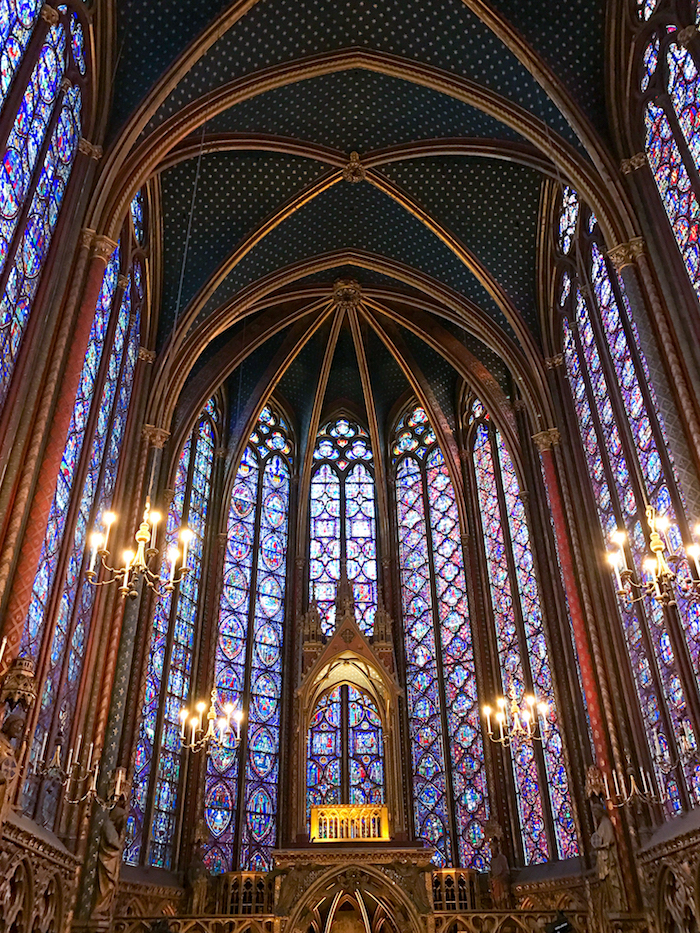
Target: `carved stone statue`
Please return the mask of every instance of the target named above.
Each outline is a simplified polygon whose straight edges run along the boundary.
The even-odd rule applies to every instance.
[[[507,858],[501,849],[501,843],[499,837],[494,837],[491,842],[493,854],[490,865],[490,888],[493,907],[499,909],[507,909],[511,906],[510,871]]]
[[[419,914],[424,915],[430,913],[432,908],[428,899],[427,890],[425,882],[425,873],[432,868],[428,863],[417,863],[409,859],[402,859],[388,864],[387,867],[400,875],[403,887],[416,908]]]
[[[25,726],[25,717],[23,709],[10,714],[5,720],[0,731],[0,827],[2,826],[8,814],[13,799],[15,786],[18,778],[19,768],[17,753],[21,745]]]
[[[97,859],[97,886],[98,890],[97,897],[93,911],[93,917],[103,917],[108,914],[114,897],[119,876],[122,852],[126,830],[127,813],[125,796],[121,794],[114,808],[106,813],[101,828]]]
[[[591,797],[591,810],[596,827],[595,831],[591,837],[591,844],[596,856],[596,873],[599,887],[600,909],[610,911],[617,911],[621,909],[622,898],[615,831],[602,798],[598,795]]]

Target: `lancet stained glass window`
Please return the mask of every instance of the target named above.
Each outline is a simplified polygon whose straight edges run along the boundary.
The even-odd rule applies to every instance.
[[[190,569],[174,592],[158,600],[153,621],[153,632],[146,675],[146,690],[142,720],[137,743],[131,806],[128,818],[124,861],[135,865],[141,860],[155,867],[172,868],[177,823],[176,819],[182,758],[179,716],[189,697],[198,609],[202,587],[204,550],[208,522],[212,472],[219,414],[214,402],[210,400],[198,419],[178,459],[175,476],[173,498],[168,510],[166,525],[166,551],[177,546],[180,529],[185,525],[193,533],[188,550],[187,564]],[[147,843],[147,858],[142,852]]]
[[[567,775],[564,764],[562,736],[558,723],[551,670],[528,526],[515,467],[500,433],[489,425],[487,416],[483,415],[473,430],[473,463],[495,630],[502,694],[522,706],[526,695],[534,695],[549,706],[549,714],[540,720],[543,733],[542,756],[534,743],[514,739],[509,749],[519,814],[525,864],[543,862],[553,858],[570,858],[579,855]],[[545,795],[549,797],[554,833],[554,841],[547,830]]]
[[[350,684],[343,684],[334,687],[322,696],[313,712],[307,742],[307,807],[334,804],[370,805],[384,803],[384,755],[381,720],[376,704],[365,692]]]
[[[563,273],[569,280],[560,303],[563,309],[563,346],[568,379],[577,416],[603,535],[611,549],[613,536],[621,529],[626,535],[625,554],[641,579],[644,575],[643,563],[649,549],[645,507],[648,502],[669,520],[668,539],[673,547],[690,540],[682,494],[679,488],[664,427],[647,366],[621,281],[611,271],[605,258],[595,219],[577,232],[578,246],[590,278],[590,292],[576,282],[574,269]],[[696,683],[682,683],[677,656],[686,652],[693,671],[699,671],[700,652],[698,610],[681,598],[679,606],[682,631],[651,596],[631,606],[625,598],[619,601],[620,618],[638,696],[642,719],[652,753],[657,745],[670,761],[684,741],[696,742],[694,725],[690,725],[686,691],[698,689]],[[656,769],[656,780],[668,796],[668,809],[675,812],[700,799],[700,771],[692,761],[680,769]]]
[[[0,111],[3,106],[13,79],[22,61],[42,6],[42,0],[0,0]]]
[[[459,865],[485,871],[489,861],[484,829],[489,811],[471,629],[459,519],[454,491],[446,464],[424,410],[416,406],[399,421],[392,449],[396,470],[397,517],[407,683],[406,687],[413,765],[413,792],[416,833],[436,848],[435,862],[440,866]]]
[[[700,202],[700,125],[697,118],[698,110],[699,76],[691,51],[676,42],[677,27],[667,23],[666,13],[648,40],[642,55],[640,85],[642,96],[646,155],[692,287],[700,300]],[[643,5],[643,18],[650,19],[656,5],[646,1]]]
[[[312,475],[310,498],[310,596],[318,605],[324,634],[330,634],[334,629],[335,598],[342,560],[347,562],[347,575],[353,586],[358,623],[366,635],[371,632],[377,605],[377,549],[373,458],[368,435],[360,425],[344,417],[325,425],[318,435],[313,455],[316,466]]]
[[[140,321],[144,295],[142,261],[127,234],[115,250],[106,267],[92,323],[87,350],[47,524],[20,647],[21,654],[38,662],[43,642],[50,636],[49,650],[39,672],[42,682],[38,720],[29,759],[35,762],[42,749],[51,751],[59,733],[69,741],[97,590],[86,581],[88,536],[111,506],[116,487],[121,450],[124,441],[140,341]],[[37,801],[38,784],[30,777],[25,787],[24,809],[50,826],[55,812],[56,798],[47,792]],[[120,278],[120,265],[129,271]]]
[[[292,449],[289,426],[270,404],[262,410],[234,480],[229,512],[215,666],[215,686],[220,707],[229,704],[245,712],[240,756],[229,745],[215,750],[208,760],[205,795],[205,818],[210,835],[204,858],[209,870],[215,873],[234,870],[268,870],[271,866],[271,851],[276,843],[282,688],[282,662],[288,538],[288,515]]]
[[[0,405],[5,401],[44,265],[70,177],[81,134],[82,90],[86,68],[82,50],[82,25],[66,5],[58,11],[59,21],[48,29],[10,129],[0,163],[0,357]],[[3,99],[28,39],[27,31],[37,15],[34,5],[22,0],[6,0],[0,13],[0,40],[3,44],[0,89]]]

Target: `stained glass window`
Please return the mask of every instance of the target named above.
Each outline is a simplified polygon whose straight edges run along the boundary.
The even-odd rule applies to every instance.
[[[0,0],[0,110],[4,104],[10,86],[20,64],[32,33],[33,28],[42,6],[42,0]]]
[[[264,407],[237,471],[230,501],[215,667],[216,701],[246,711],[240,756],[230,746],[215,750],[208,761],[205,794],[205,818],[210,835],[206,846],[205,863],[213,873],[235,870],[268,870],[271,866],[271,851],[276,842],[280,741],[284,605],[288,539],[288,514],[292,448],[289,428],[284,418],[270,405]]]
[[[557,717],[548,648],[545,638],[540,599],[528,526],[515,467],[499,432],[493,429],[485,417],[476,427],[473,444],[474,476],[477,490],[496,638],[502,694],[523,706],[525,696],[533,694],[549,706],[549,714],[543,728],[542,757],[534,743],[513,739],[510,751],[523,848],[526,864],[543,862],[555,857],[568,859],[579,854],[567,777],[563,759],[563,744]],[[550,799],[556,849],[550,843],[544,806],[544,787]]]
[[[80,83],[86,69],[82,49],[82,25],[63,8],[58,23],[48,30],[10,129],[0,165],[0,328],[0,405],[5,401],[40,278],[66,191],[81,134],[82,93]],[[3,98],[28,38],[27,31],[36,17],[36,4],[23,0],[4,0],[4,9],[0,10],[0,40],[3,44],[1,88]]]
[[[70,736],[97,590],[85,579],[88,534],[101,523],[101,515],[111,508],[116,485],[121,450],[125,434],[140,340],[140,320],[143,297],[141,259],[131,258],[128,237],[115,250],[106,267],[96,307],[70,425],[58,475],[20,647],[21,654],[38,662],[43,642],[50,632],[50,647],[40,673],[42,682],[38,720],[30,755],[34,761],[44,746],[50,750],[60,731],[64,743]],[[38,786],[30,777],[25,788],[24,808],[50,826],[56,807],[56,797],[46,793],[40,802],[36,797]],[[129,274],[119,279],[120,263],[130,267]]]
[[[174,483],[174,494],[166,518],[165,551],[178,546],[179,530],[185,525],[192,533],[187,560],[189,571],[175,590],[158,601],[154,615],[153,630],[146,675],[146,691],[141,725],[137,743],[131,806],[127,822],[127,839],[123,856],[126,863],[135,864],[144,859],[142,849],[148,841],[146,862],[156,867],[171,868],[173,860],[180,775],[183,759],[180,742],[179,713],[188,702],[198,610],[202,586],[204,549],[207,527],[218,416],[213,406],[202,412],[178,459]],[[151,829],[146,841],[146,826]]]
[[[328,424],[319,432],[313,456],[316,465],[312,476],[310,498],[310,596],[318,604],[324,634],[330,634],[334,629],[335,597],[342,562],[346,561],[348,578],[353,585],[358,624],[365,633],[371,633],[377,602],[377,560],[375,498],[372,451],[367,433],[360,425],[344,417]]]
[[[647,501],[669,520],[668,540],[674,547],[689,539],[682,494],[679,490],[663,422],[622,284],[611,272],[598,241],[599,235],[594,222],[583,232],[580,247],[587,264],[594,306],[578,285],[563,300],[563,346],[568,379],[577,416],[603,535],[608,543],[619,528],[626,531],[631,563],[643,579],[643,562],[649,550],[645,509]],[[625,599],[619,602],[620,617],[645,729],[652,751],[657,743],[669,757],[686,737],[688,714],[686,691],[697,687],[681,683],[676,654],[687,651],[693,670],[700,670],[697,610],[680,599],[679,616],[684,622],[685,639],[677,637],[659,604],[651,597],[631,605]],[[656,778],[667,793],[671,812],[682,809],[681,768],[665,774],[658,768]],[[692,800],[699,800],[699,769],[691,763],[685,765],[685,785]]]
[[[691,52],[676,42],[677,27],[663,22],[647,41],[642,55],[640,85],[642,91],[646,154],[665,210],[692,286],[700,299],[700,247],[698,240],[700,229],[700,205],[698,201],[698,170],[700,166],[700,124],[698,120],[698,72]],[[646,0],[640,5],[640,16],[649,20],[657,5]]]
[[[338,803],[358,805],[384,804],[384,755],[381,720],[376,704],[365,692],[348,683],[334,687],[322,696],[313,712],[307,740],[307,807]]]
[[[489,812],[472,638],[459,519],[453,487],[446,464],[424,410],[416,406],[399,421],[392,449],[396,467],[396,489],[407,692],[413,766],[413,792],[416,833],[436,848],[435,862],[440,866],[459,865],[484,870],[489,863],[484,828]]]

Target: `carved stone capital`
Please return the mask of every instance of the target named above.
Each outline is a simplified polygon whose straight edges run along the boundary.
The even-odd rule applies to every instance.
[[[40,15],[42,19],[51,26],[53,26],[57,24],[59,20],[59,14],[56,9],[46,4],[43,4]]]
[[[698,34],[699,31],[697,25],[691,24],[678,31],[676,34],[676,40],[678,44],[686,48],[688,48],[693,40]]]
[[[630,174],[646,165],[647,163],[647,157],[644,151],[633,154],[629,159],[622,160],[620,164],[620,169],[622,174],[626,175]]]
[[[127,275],[119,274],[117,280],[117,284],[118,288],[122,289],[126,289],[129,283],[129,279]]]
[[[98,146],[91,143],[85,138],[81,137],[79,140],[78,148],[80,152],[97,161],[101,159],[103,154],[103,150],[101,146]]]
[[[156,358],[156,352],[140,345],[138,352],[138,359],[147,363],[153,363]]]
[[[351,152],[349,161],[343,170],[342,176],[345,181],[352,183],[360,182],[366,180],[366,171],[360,161],[359,154],[355,151]]]
[[[348,311],[356,308],[362,297],[361,287],[357,281],[353,279],[340,279],[335,282],[333,286],[333,298],[334,302],[339,309]]]
[[[106,264],[109,259],[116,248],[117,243],[105,235],[99,235],[94,238],[93,245],[93,255],[97,258],[102,259]]]
[[[222,459],[226,457],[227,451],[227,447],[217,447],[214,452],[214,456],[218,459]]]
[[[516,399],[513,403],[513,407],[515,411],[527,411],[527,403],[522,399]]]
[[[532,438],[538,450],[542,452],[550,449],[554,446],[558,446],[561,439],[560,431],[556,428],[550,428],[532,435]]]
[[[564,353],[560,353],[545,359],[545,364],[546,368],[552,370],[564,364]]]
[[[636,237],[631,239],[628,243],[619,244],[608,251],[608,256],[614,264],[616,271],[620,272],[625,267],[629,265],[633,265],[644,251],[644,241],[642,237]]]
[[[94,241],[96,234],[96,230],[89,228],[83,228],[80,233],[79,243],[81,248],[89,249]]]
[[[142,436],[148,441],[150,446],[161,450],[170,436],[170,432],[164,428],[149,424],[144,424],[142,430]]]
[[[72,86],[70,79],[64,77],[61,82],[60,88],[64,93],[68,91]]]
[[[228,538],[227,532],[220,532],[217,537],[219,544],[223,549],[226,545]]]

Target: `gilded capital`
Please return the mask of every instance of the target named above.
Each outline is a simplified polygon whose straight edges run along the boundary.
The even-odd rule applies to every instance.
[[[144,424],[142,430],[142,436],[148,441],[150,446],[161,450],[170,436],[170,432],[166,429],[149,424]]]
[[[89,228],[83,228],[80,233],[80,247],[88,249],[91,247],[96,235],[96,230]]]
[[[647,164],[647,157],[645,152],[639,152],[626,159],[622,160],[620,164],[620,169],[623,175],[627,175],[632,173]]]
[[[94,145],[82,136],[79,140],[78,148],[80,152],[97,161],[101,159],[103,154],[103,150],[101,146]]]
[[[128,276],[121,274],[117,276],[117,284],[118,288],[122,289],[126,289],[128,285],[129,281]]]
[[[156,358],[156,352],[140,345],[138,352],[138,359],[147,363],[153,363]]]
[[[545,359],[545,364],[546,368],[552,370],[564,364],[564,353],[560,353]]]
[[[95,237],[93,244],[93,255],[97,258],[103,260],[106,264],[117,246],[117,243],[105,235],[100,235]]]
[[[355,151],[351,152],[349,161],[343,170],[342,176],[344,180],[354,184],[366,180],[366,171],[360,161],[359,154]]]
[[[556,428],[550,428],[537,433],[532,436],[533,441],[540,452],[548,450],[555,446],[559,445],[561,438],[560,431]]]
[[[620,244],[609,250],[607,254],[613,263],[617,272],[629,265],[633,265],[644,251],[644,241],[642,237],[634,237],[627,243]]]

